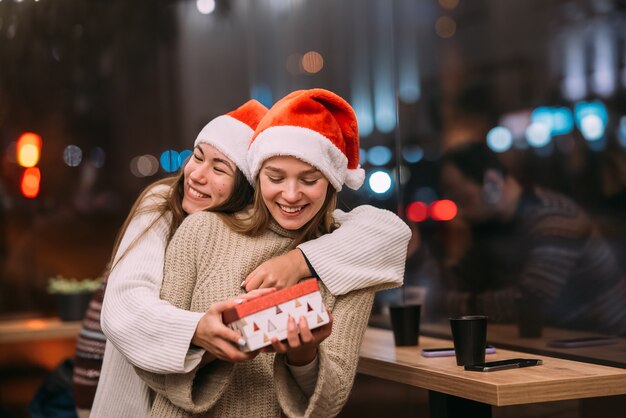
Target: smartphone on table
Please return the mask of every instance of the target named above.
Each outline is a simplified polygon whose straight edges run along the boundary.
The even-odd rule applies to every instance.
[[[439,348],[421,349],[422,356],[427,357],[442,357],[455,356],[455,351],[453,347],[445,347],[443,348]],[[495,347],[491,345],[487,345],[485,352],[487,354],[492,354],[496,352]]]
[[[527,367],[539,365],[543,364],[543,361],[539,359],[513,358],[509,359],[489,362],[480,363],[472,365],[465,365],[463,369],[470,371],[474,371],[487,372],[510,369]]]

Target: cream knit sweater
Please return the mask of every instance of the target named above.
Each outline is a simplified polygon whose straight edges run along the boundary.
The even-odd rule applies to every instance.
[[[146,372],[138,369],[138,374],[158,393],[151,411],[151,417],[185,417],[195,415],[205,417],[279,417],[282,410],[288,417],[331,417],[337,415],[348,398],[356,370],[359,349],[369,316],[375,289],[358,290],[336,298],[322,285],[322,292],[326,305],[332,312],[334,318],[332,335],[320,345],[318,379],[313,395],[307,399],[287,368],[284,356],[262,353],[253,360],[236,364],[217,360],[204,367],[195,369],[189,373],[165,375]],[[275,224],[260,237],[248,237],[231,231],[215,213],[202,212],[188,217],[176,233],[167,250],[161,298],[180,308],[203,313],[213,303],[233,298],[239,294],[241,282],[259,263],[290,250],[293,235]]]

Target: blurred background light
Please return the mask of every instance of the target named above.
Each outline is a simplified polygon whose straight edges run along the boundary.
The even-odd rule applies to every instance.
[[[486,141],[487,139],[487,145],[495,152],[504,152],[510,149],[513,143],[513,136],[511,132],[507,129],[501,126],[498,126],[491,129],[487,134]]]
[[[593,91],[599,95],[605,97],[609,97],[614,93],[616,85],[617,51],[612,30],[605,22],[601,22],[596,25],[594,32],[593,65],[593,71],[591,79]]]
[[[383,146],[374,146],[368,150],[367,155],[368,160],[372,165],[377,166],[382,166],[387,164],[391,161],[392,157],[392,153],[389,147]]]
[[[315,51],[309,51],[303,55],[302,60],[302,68],[308,73],[313,74],[317,73],[323,69],[324,64],[324,60],[321,54]]]
[[[163,170],[169,173],[175,172],[179,167],[179,155],[177,151],[173,150],[165,150],[161,155],[159,159],[161,166]]]
[[[457,206],[454,202],[450,200],[445,199],[443,200],[437,200],[430,205],[429,208],[430,215],[433,220],[440,221],[449,221],[455,218],[458,212]]]
[[[588,102],[579,102],[574,105],[574,112],[575,122],[583,137],[589,141],[596,141],[604,136],[605,128],[608,122],[608,113],[604,104],[599,101],[592,101]]]
[[[406,215],[408,219],[414,222],[421,222],[425,221],[428,217],[428,207],[426,203],[419,201],[415,201],[406,206]]]
[[[39,167],[27,167],[23,173],[20,185],[21,191],[23,196],[27,198],[35,198],[39,195],[40,187],[41,175]]]
[[[529,125],[525,133],[526,139],[529,145],[536,148],[544,147],[550,142],[551,138],[550,132],[551,130],[549,126],[543,123],[539,122],[534,122]]]
[[[212,13],[215,9],[216,5],[215,0],[197,0],[196,2],[196,6],[198,10],[201,14],[208,14]]]
[[[578,31],[572,30],[564,34],[565,43],[564,50],[564,67],[564,75],[565,75],[561,89],[564,97],[572,101],[582,99],[587,93],[587,87],[585,71],[586,65],[585,66],[584,44],[581,33]]]
[[[390,133],[395,129],[396,125],[397,112],[396,107],[396,93],[394,75],[395,76],[393,47],[391,47],[394,43],[394,33],[392,24],[393,20],[393,2],[383,1],[372,2],[375,22],[377,30],[377,34],[374,38],[374,52],[373,67],[374,81],[373,85],[374,97],[374,117],[376,129],[382,133]],[[365,70],[360,67],[359,71]]]
[[[64,148],[63,154],[63,160],[66,165],[70,167],[76,167],[80,165],[82,161],[82,152],[81,148],[75,145],[69,145]]]
[[[180,152],[178,156],[178,166],[179,168],[185,165],[187,159],[192,155],[192,151],[190,150],[184,150]]]
[[[30,132],[26,132],[19,137],[16,143],[16,157],[18,164],[24,167],[34,167],[39,161],[41,153],[42,143],[41,135]]]
[[[271,90],[267,85],[263,84],[257,84],[252,87],[251,92],[251,97],[261,103],[268,108],[272,106],[273,102],[273,98]]]
[[[391,187],[392,181],[391,176],[387,172],[383,171],[376,171],[370,175],[368,184],[372,191],[379,194],[383,194],[389,191]]]
[[[450,10],[455,9],[458,5],[459,4],[459,0],[439,0],[438,2],[441,7]]]
[[[420,146],[416,145],[405,145],[402,150],[402,155],[405,161],[409,163],[417,163],[423,158],[424,154],[423,150]]]
[[[363,149],[365,148],[360,148],[359,151],[359,160],[361,165],[365,164],[367,161],[367,150]]]
[[[448,16],[442,16],[437,19],[435,26],[435,30],[436,34],[442,38],[447,39],[453,37],[456,31],[456,24],[455,20]]]

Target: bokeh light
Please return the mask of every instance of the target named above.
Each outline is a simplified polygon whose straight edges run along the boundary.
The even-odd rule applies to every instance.
[[[175,172],[179,167],[179,153],[174,150],[165,150],[161,155],[159,160],[163,170],[169,173]]]
[[[392,152],[388,147],[384,146],[375,146],[368,150],[367,156],[368,160],[372,165],[376,166],[380,166],[385,165],[389,163],[392,157]]]
[[[81,148],[75,145],[69,145],[64,148],[63,154],[63,160],[67,166],[71,167],[75,167],[79,166],[82,161],[82,152]]]
[[[438,200],[432,203],[429,208],[430,215],[433,220],[440,221],[449,221],[455,218],[458,212],[457,206],[454,202],[450,200],[445,199],[443,200]]]
[[[426,203],[419,201],[415,201],[411,203],[406,207],[406,215],[408,219],[414,222],[421,222],[425,221],[428,217],[428,207]]]
[[[416,145],[405,145],[402,151],[402,155],[405,161],[409,163],[417,163],[423,158],[424,154],[423,150],[420,146]]]
[[[216,4],[215,0],[197,0],[196,2],[196,6],[198,10],[201,14],[208,14],[212,13],[215,9],[216,8]]]
[[[540,122],[534,122],[529,125],[525,133],[526,139],[529,145],[536,148],[544,147],[550,142],[551,138],[551,130],[549,126],[544,123]]]
[[[372,191],[379,194],[383,194],[389,191],[391,187],[392,181],[391,177],[387,172],[383,171],[376,171],[370,175],[369,180],[369,185]]]
[[[456,24],[455,20],[448,16],[442,16],[437,19],[435,24],[435,28],[436,34],[442,38],[447,39],[453,37],[456,31]]]
[[[184,150],[180,152],[178,156],[178,168],[183,167],[186,162],[188,158],[192,155],[192,151],[190,150]]]
[[[626,116],[622,116],[620,119],[619,130],[619,139],[622,146],[626,147]]]
[[[41,136],[31,132],[24,133],[18,138],[16,146],[16,157],[18,164],[24,167],[34,167],[38,163],[41,154],[42,142]]]
[[[321,54],[315,51],[309,51],[303,55],[302,60],[302,68],[308,73],[313,74],[317,73],[322,70],[324,64],[324,60]]]
[[[491,129],[487,134],[487,145],[495,152],[504,152],[510,149],[513,143],[513,137],[511,132],[507,129],[500,126],[498,126]]]
[[[40,189],[41,174],[39,167],[30,167],[25,169],[21,181],[21,191],[23,196],[27,198],[34,198],[38,196]]]

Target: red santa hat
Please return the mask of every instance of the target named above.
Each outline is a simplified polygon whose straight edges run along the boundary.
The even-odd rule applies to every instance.
[[[296,90],[275,104],[257,126],[248,151],[248,164],[252,178],[256,179],[264,161],[275,156],[293,156],[319,169],[338,192],[344,184],[355,191],[363,184],[365,173],[359,165],[359,142],[357,120],[352,107],[343,99],[334,93],[324,89]]]
[[[235,163],[237,167],[241,170],[251,184],[253,184],[246,158],[249,143],[259,122],[267,112],[267,108],[256,100],[250,100],[238,108],[224,115],[219,116],[210,121],[201,131],[198,135],[194,143],[194,147],[202,143],[208,144],[214,147]]]

